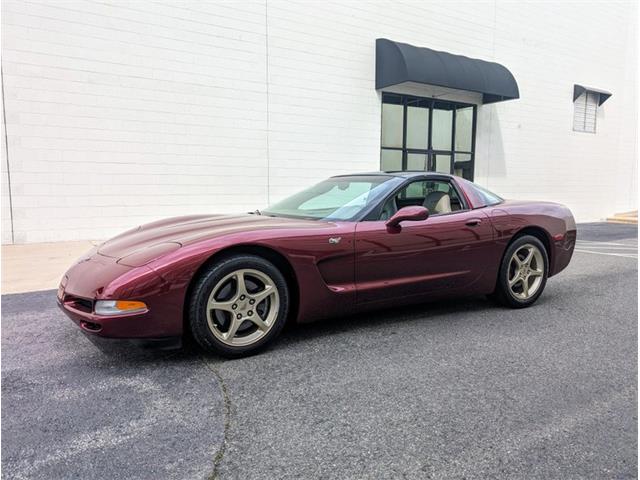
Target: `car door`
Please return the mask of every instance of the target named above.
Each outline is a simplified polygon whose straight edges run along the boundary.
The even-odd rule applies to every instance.
[[[433,212],[426,220],[402,223],[400,229],[388,229],[384,220],[362,221],[357,224],[355,236],[355,278],[358,303],[367,303],[411,296],[437,296],[443,293],[464,290],[470,294],[486,288],[486,280],[483,275],[495,261],[496,253],[490,220],[482,209],[469,210],[458,190],[447,180],[428,181],[423,179],[408,185],[394,197],[398,207],[423,204],[430,192],[449,189],[451,211]],[[424,196],[411,196],[422,191]]]

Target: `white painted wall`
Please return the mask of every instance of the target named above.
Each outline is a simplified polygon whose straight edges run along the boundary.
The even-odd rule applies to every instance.
[[[520,85],[521,99],[478,108],[476,181],[507,197],[556,200],[570,205],[580,221],[599,220],[612,213],[637,208],[637,2],[597,3],[481,1],[466,2],[384,1],[287,1],[283,0],[191,2],[173,0],[101,3],[88,0],[3,0],[2,5],[2,54],[15,242],[105,238],[137,224],[172,215],[206,212],[246,211],[272,202],[330,174],[379,169],[380,97],[374,86],[375,39],[381,37],[502,63],[510,69]],[[614,92],[599,113],[597,135],[572,132],[572,90],[574,82]],[[2,242],[9,241],[5,179],[3,170]],[[414,93],[431,94],[430,87],[413,86]]]

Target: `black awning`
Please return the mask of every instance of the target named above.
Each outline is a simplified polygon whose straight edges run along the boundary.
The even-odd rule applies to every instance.
[[[480,93],[483,95],[483,103],[490,103],[519,98],[519,90],[515,79],[508,69],[499,64],[419,47],[384,39],[376,39],[376,90],[406,82],[414,82]]]
[[[573,99],[574,103],[579,96],[586,92],[599,93],[599,100],[598,105],[601,105],[613,94],[607,91],[589,87],[581,86],[583,85],[574,84],[574,88]]]

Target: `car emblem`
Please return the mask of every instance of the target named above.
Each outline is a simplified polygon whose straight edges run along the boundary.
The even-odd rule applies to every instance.
[[[340,243],[341,239],[341,237],[330,237],[328,241],[329,241],[330,244],[336,244]]]

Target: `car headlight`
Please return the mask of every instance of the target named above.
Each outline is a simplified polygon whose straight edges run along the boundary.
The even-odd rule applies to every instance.
[[[101,315],[106,316],[126,314],[141,313],[148,311],[146,304],[140,301],[120,300],[97,300],[94,309],[96,315]]]

